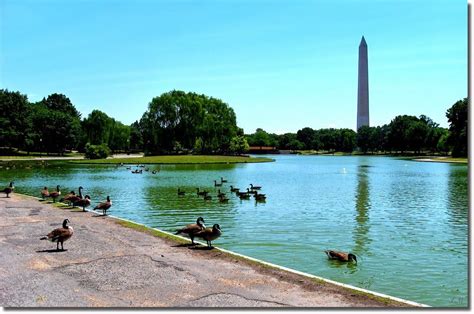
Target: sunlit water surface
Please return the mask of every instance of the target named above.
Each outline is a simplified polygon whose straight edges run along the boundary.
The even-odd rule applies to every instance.
[[[91,195],[94,203],[101,201],[109,194],[114,202],[110,214],[169,231],[188,223],[194,222],[198,216],[203,216],[208,226],[219,222],[224,234],[213,244],[233,251],[298,270],[360,287],[435,306],[467,306],[468,268],[468,191],[467,166],[443,163],[416,162],[386,157],[281,156],[271,156],[277,162],[258,164],[215,165],[152,165],[149,172],[134,175],[124,167],[105,165],[80,165],[63,162],[51,162],[44,168],[33,162],[20,162],[13,168],[2,163],[0,178],[4,185],[11,179],[15,179],[17,192],[38,196],[43,185],[52,188],[59,183],[64,193],[83,185],[85,194]],[[246,190],[250,183],[264,187],[260,191],[268,196],[265,203],[256,203],[253,199],[241,200],[229,192],[231,185]],[[324,252],[327,248],[353,252],[359,259],[357,266],[327,260]],[[231,200],[223,205],[217,201],[215,183],[221,176],[228,180],[221,189]],[[196,187],[210,191],[213,201],[205,201],[196,195]],[[179,197],[176,192],[178,187],[187,192],[185,196]],[[155,169],[161,170],[156,175],[150,172]]]

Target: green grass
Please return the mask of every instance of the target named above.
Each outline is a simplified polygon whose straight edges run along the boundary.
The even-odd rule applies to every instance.
[[[468,164],[468,158],[455,158],[447,156],[419,156],[421,157],[417,157],[413,158],[413,160],[420,159],[424,159],[429,160],[435,162],[456,163]]]
[[[165,156],[154,156],[131,158],[98,159],[94,160],[74,160],[69,162],[75,163],[88,164],[121,164],[119,163],[128,164],[218,164],[241,163],[247,163],[270,162],[275,160],[269,158],[255,157],[228,156],[212,155],[167,155]]]
[[[12,155],[8,155],[0,156],[0,161],[1,159],[10,160],[20,160],[24,159],[45,158],[55,158],[59,159],[67,157],[80,157],[84,156],[83,154],[74,152],[70,153],[66,153],[62,156],[56,155],[58,154],[53,154],[47,155],[46,153],[32,152],[29,155],[25,152],[19,152],[18,154]]]
[[[152,235],[158,237],[174,241],[180,244],[186,244],[191,242],[186,240],[179,238],[181,237],[174,236],[160,231],[156,229],[154,229],[138,224],[128,221],[120,220],[116,220],[116,223],[124,227],[130,228],[138,231],[147,233]]]

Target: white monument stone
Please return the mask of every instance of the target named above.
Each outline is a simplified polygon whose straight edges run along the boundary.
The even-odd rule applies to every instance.
[[[368,75],[368,59],[367,44],[363,36],[359,46],[359,53],[358,76],[358,89],[357,112],[357,130],[362,126],[369,125],[369,98]]]

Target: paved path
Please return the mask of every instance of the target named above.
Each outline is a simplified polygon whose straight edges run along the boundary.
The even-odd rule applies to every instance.
[[[326,283],[316,282],[311,279],[284,271],[256,265],[217,250],[193,249],[159,237],[119,225],[117,219],[99,216],[94,213],[53,207],[30,197],[14,194],[9,199],[0,194],[0,305],[6,307],[280,307],[358,307],[405,306],[392,301],[384,302],[361,295],[350,290]],[[38,240],[41,236],[60,226],[64,218],[69,218],[74,229],[74,237],[65,242],[65,252],[55,252],[56,244]]]

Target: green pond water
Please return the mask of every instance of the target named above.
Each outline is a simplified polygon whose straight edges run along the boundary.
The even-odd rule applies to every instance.
[[[114,202],[110,214],[169,231],[196,220],[197,216],[203,216],[208,226],[219,222],[224,234],[212,244],[246,255],[348,284],[434,306],[449,307],[467,307],[468,301],[468,165],[420,162],[386,157],[294,156],[271,156],[277,160],[271,163],[219,165],[152,165],[149,170],[160,169],[158,173],[133,174],[125,168],[108,165],[82,165],[65,162],[50,162],[44,167],[35,162],[17,162],[8,167],[6,162],[1,163],[0,180],[5,187],[9,180],[15,180],[17,192],[38,196],[42,187],[47,185],[51,189],[59,183],[64,193],[83,185],[85,194],[91,195],[93,204],[103,200],[109,194]],[[250,183],[261,186],[268,199],[263,203],[256,203],[253,199],[241,200],[229,192],[231,185],[245,190]],[[323,253],[327,249],[350,251],[358,256],[358,265],[329,261]],[[231,199],[227,204],[219,203],[216,197],[217,189],[214,184],[221,176],[229,181],[219,188]],[[210,191],[214,200],[206,201],[196,195],[196,187]],[[177,187],[187,192],[185,196],[177,196]]]

